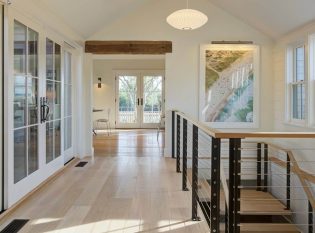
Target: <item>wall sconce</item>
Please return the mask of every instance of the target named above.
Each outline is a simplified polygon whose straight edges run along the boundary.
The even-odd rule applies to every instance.
[[[98,81],[98,88],[101,88],[102,87],[101,78],[99,76]]]

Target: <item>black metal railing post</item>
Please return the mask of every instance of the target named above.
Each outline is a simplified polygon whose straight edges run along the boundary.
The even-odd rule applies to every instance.
[[[229,232],[238,233],[240,233],[240,192],[241,178],[240,174],[241,170],[241,139],[236,138],[234,139],[230,139],[229,152],[229,188]]]
[[[262,182],[261,175],[261,161],[262,157],[261,150],[261,143],[258,143],[257,146],[257,182],[256,180],[257,187],[257,191],[261,191],[261,180]]]
[[[313,208],[311,203],[309,201],[308,203],[308,233],[313,233]]]
[[[286,168],[287,172],[286,183],[287,188],[286,186],[286,206],[287,210],[290,210],[291,206],[291,201],[290,203],[291,195],[291,187],[290,189],[291,183],[291,164],[289,155],[287,153],[287,161]]]
[[[269,163],[268,152],[268,144],[264,144],[264,186],[263,191],[266,192],[268,191],[268,167]]]
[[[220,172],[221,150],[221,139],[217,138],[212,138],[212,147],[211,152],[212,150],[211,161],[211,209],[210,213],[211,217],[210,224],[211,228],[211,232],[220,232]]]
[[[176,136],[177,140],[176,141],[177,145],[176,156],[176,169],[177,173],[178,173],[182,172],[180,170],[180,154],[181,150],[180,149],[181,145],[180,134],[181,118],[178,114],[177,117],[177,129]]]
[[[234,232],[233,225],[234,227],[234,203],[235,199],[234,195],[235,190],[234,189],[234,177],[235,173],[234,158],[234,140],[230,139],[229,144],[229,178],[228,182],[229,188],[229,197],[228,204],[229,202],[228,213],[228,232]]]
[[[240,209],[241,205],[240,201],[241,195],[241,191],[239,186],[241,185],[241,143],[241,139],[234,139],[235,141],[235,184],[234,182],[235,188],[235,214],[235,233],[240,233],[240,226],[239,226],[241,218],[240,213]]]
[[[193,126],[193,140],[192,157],[192,220],[195,221],[199,221],[200,219],[198,216],[198,199],[199,201],[198,194],[198,127],[194,125]]]
[[[172,158],[175,158],[175,111],[172,111]]]
[[[182,190],[185,191],[189,191],[187,187],[187,120],[183,118],[183,160],[182,177]]]

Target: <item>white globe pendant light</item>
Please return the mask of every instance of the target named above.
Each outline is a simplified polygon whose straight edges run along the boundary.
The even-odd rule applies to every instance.
[[[191,9],[188,8],[188,0],[187,1],[187,8],[185,9],[179,10],[174,12],[167,17],[167,22],[173,27],[180,30],[193,30],[201,27],[208,22],[208,17],[203,13],[197,10]]]

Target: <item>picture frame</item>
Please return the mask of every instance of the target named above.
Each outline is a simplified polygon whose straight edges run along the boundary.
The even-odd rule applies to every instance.
[[[199,94],[199,120],[204,123],[213,128],[227,128],[231,129],[248,128],[259,128],[259,97],[260,63],[260,49],[258,45],[230,44],[206,44],[200,46],[200,61]]]

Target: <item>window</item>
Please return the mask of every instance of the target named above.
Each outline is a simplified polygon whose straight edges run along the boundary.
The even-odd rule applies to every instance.
[[[288,85],[287,96],[287,105],[288,109],[287,114],[287,120],[292,123],[304,123],[306,118],[307,107],[306,102],[307,79],[306,70],[305,63],[306,65],[305,46],[300,44],[299,46],[295,46],[288,49],[287,58],[287,81]]]

